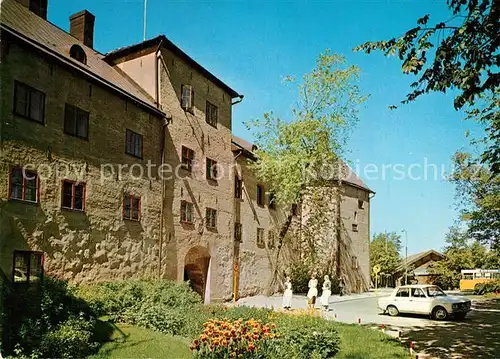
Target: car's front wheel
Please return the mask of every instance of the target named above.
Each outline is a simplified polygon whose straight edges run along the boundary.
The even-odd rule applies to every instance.
[[[437,320],[443,320],[447,319],[448,315],[448,313],[446,309],[443,307],[439,306],[433,309],[433,317]]]
[[[387,311],[389,315],[394,317],[399,315],[399,311],[398,310],[395,306],[391,305],[389,305],[386,310],[387,310]]]

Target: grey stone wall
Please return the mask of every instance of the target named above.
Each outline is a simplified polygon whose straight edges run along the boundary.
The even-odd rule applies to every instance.
[[[188,253],[193,247],[200,246],[207,249],[211,259],[210,268],[211,300],[230,299],[232,295],[233,279],[233,198],[234,191],[233,156],[231,150],[231,99],[229,95],[167,49],[163,49],[160,70],[160,105],[172,117],[166,141],[166,161],[177,168],[181,162],[182,145],[194,150],[195,167],[190,173],[182,169],[169,186],[166,196],[166,217],[167,229],[173,237],[171,246],[167,250],[167,260],[177,263],[177,280],[184,280],[184,268]],[[181,108],[180,98],[182,85],[191,85],[194,91],[194,112],[190,113]],[[180,220],[180,208],[182,199],[194,204],[195,221],[192,225],[182,224]],[[206,100],[218,107],[218,122],[216,128],[205,121]],[[205,225],[205,212],[207,207],[217,209],[217,229],[208,229]],[[206,161],[207,157],[218,162],[218,177],[217,181],[206,178]]]
[[[128,165],[159,164],[162,121],[150,115],[135,105],[107,90],[15,43],[11,43],[2,60],[0,196],[0,266],[9,278],[12,274],[13,250],[39,250],[45,252],[45,270],[48,275],[77,282],[81,282],[153,276],[157,274],[160,212],[161,201],[160,192],[161,184],[158,179],[132,178],[139,173],[123,170],[123,178],[112,177],[102,182],[101,166],[106,163]],[[45,123],[41,124],[13,115],[14,79],[45,92]],[[29,165],[37,169],[40,179],[40,203],[30,203],[9,199],[9,175],[13,166]],[[88,140],[83,140],[63,133],[65,102],[90,112]],[[61,209],[62,179],[76,180],[86,183],[86,204],[84,212]],[[125,192],[141,197],[141,222],[122,220],[122,200]],[[127,128],[144,135],[143,158],[139,159],[125,154],[125,132]],[[56,173],[57,168],[62,169],[61,173]]]

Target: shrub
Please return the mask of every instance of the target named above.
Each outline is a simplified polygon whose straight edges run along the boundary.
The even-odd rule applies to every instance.
[[[63,323],[54,331],[48,333],[42,340],[39,349],[43,357],[72,358],[80,358],[85,357],[91,352],[98,347],[98,343],[93,341],[93,334],[95,322],[80,316],[81,317],[72,317]]]
[[[6,319],[4,328],[4,349],[7,354],[14,353],[19,356],[37,357],[41,352],[42,342],[48,348],[43,351],[44,357],[60,357],[55,353],[49,352],[56,347],[49,345],[49,334],[59,330],[60,326],[71,318],[78,317],[80,322],[86,322],[92,333],[95,323],[94,317],[90,308],[84,301],[76,297],[68,286],[66,282],[53,279],[46,276],[39,285],[18,285],[10,287],[4,303],[4,315]],[[80,346],[80,352],[90,353],[94,347],[81,345],[80,338],[70,336],[67,340],[67,346],[71,346],[71,339],[75,339],[75,346]]]
[[[179,283],[167,280],[128,280],[119,282],[103,283],[98,283],[80,286],[75,289],[78,294],[88,302],[90,307],[100,316],[108,316],[113,321],[136,325],[169,334],[186,336],[191,338],[197,335],[202,327],[202,323],[211,317],[209,310],[202,305],[201,297],[189,287],[188,283]],[[216,308],[218,312],[223,312],[221,308],[213,306],[212,311]]]
[[[299,312],[303,315],[292,315],[274,312],[269,310],[244,307],[225,308],[221,306],[213,306],[209,310],[223,320],[211,320],[204,324],[205,328],[203,332],[204,336],[197,337],[191,348],[199,358],[230,358],[232,353],[240,355],[244,358],[259,358],[280,359],[284,358],[297,359],[332,358],[339,352],[340,339],[334,324],[319,317],[312,317],[309,312]],[[247,337],[242,336],[242,347],[235,351],[231,341],[223,342],[224,338],[219,335],[221,330],[231,331],[236,324],[243,325],[247,322],[251,322],[252,329],[255,321],[262,328],[262,323],[275,323],[277,328],[272,328],[274,335],[271,341],[256,342],[251,346],[252,350],[248,351]],[[220,348],[221,341],[225,344]],[[234,349],[230,351],[223,348]],[[231,336],[231,340],[236,339]]]
[[[478,295],[482,295],[490,293],[500,293],[500,279],[490,281],[476,284],[474,289],[474,293]]]
[[[187,283],[178,283],[167,280],[128,280],[117,282],[91,284],[77,287],[76,290],[79,296],[87,301],[93,310],[101,316],[106,315],[117,321],[123,321],[127,319],[123,317],[124,312],[136,308],[138,303],[162,304],[168,307],[181,309],[184,308],[191,308],[201,303],[201,297],[190,288]]]
[[[309,312],[302,312],[298,315],[278,314],[274,318],[280,334],[280,353],[289,353],[286,357],[295,358],[333,358],[338,352],[340,348],[340,337],[335,328],[335,324],[320,317],[314,316]]]
[[[142,303],[141,305],[127,309],[124,314],[123,319],[128,323],[136,325],[164,333],[175,335],[182,335],[184,326],[188,324],[188,323],[182,312],[167,306],[161,303]]]

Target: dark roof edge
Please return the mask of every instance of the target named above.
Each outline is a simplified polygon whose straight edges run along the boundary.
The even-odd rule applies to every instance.
[[[426,256],[431,254],[435,254],[443,259],[447,257],[443,254],[434,249],[429,249],[429,250],[414,254],[408,257],[410,259],[407,263],[404,258],[403,260],[402,258],[401,264],[396,268],[396,272],[397,271],[404,269],[408,264],[412,264]]]
[[[122,95],[131,99],[149,111],[159,116],[164,117],[165,113],[159,109],[144,102],[128,92],[116,86],[94,73],[74,64],[64,57],[32,39],[27,37],[6,25],[1,23],[0,28],[28,44],[64,63],[66,65],[79,71],[86,76],[121,94]]]
[[[345,183],[346,183],[351,186],[373,194],[376,194],[376,192],[367,187],[364,187],[356,184],[348,180],[342,179],[341,181]]]
[[[154,38],[146,40],[140,43],[120,48],[110,52],[105,55],[104,60],[109,62],[113,62],[118,59],[123,57],[151,47],[161,43],[181,58],[183,58],[202,74],[217,85],[219,86],[230,94],[232,98],[241,97],[241,95],[214,75],[172,42],[164,35],[160,35]]]
[[[252,152],[246,149],[236,142],[234,141],[232,141],[232,145],[233,144],[239,148],[237,150],[233,150],[233,152],[238,151],[244,155],[246,157],[254,161],[258,160],[257,159],[256,155]]]

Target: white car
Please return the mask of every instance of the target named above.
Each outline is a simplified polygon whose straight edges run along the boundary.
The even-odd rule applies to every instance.
[[[471,309],[471,301],[465,297],[459,297],[449,296],[442,291],[438,286],[432,285],[407,285],[396,288],[391,295],[387,297],[383,297],[378,300],[378,308],[384,312],[392,316],[396,316],[400,313],[408,313],[429,315],[438,320],[444,320],[451,316],[459,319],[463,319]]]

